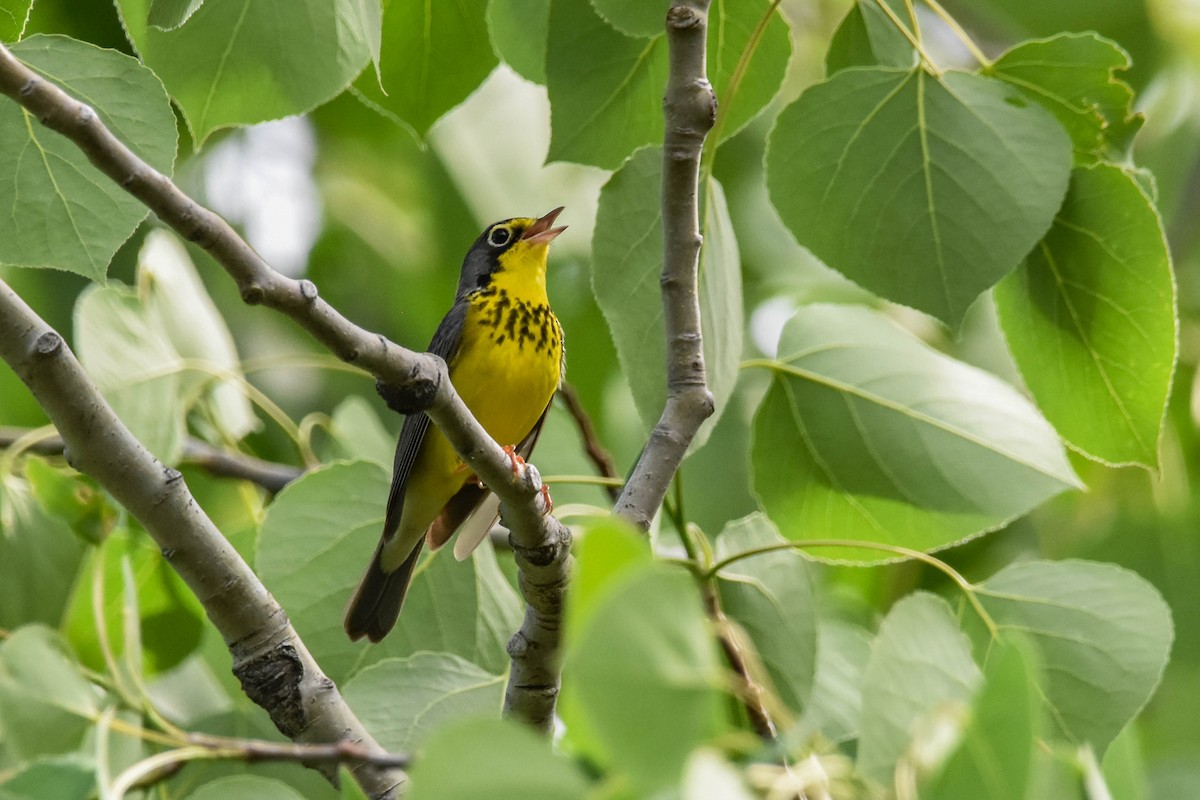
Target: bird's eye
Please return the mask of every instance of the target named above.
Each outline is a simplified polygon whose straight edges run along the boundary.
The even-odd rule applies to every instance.
[[[505,227],[499,227],[494,229],[489,233],[488,240],[489,244],[496,247],[501,247],[508,243],[511,237],[511,233],[509,229]]]

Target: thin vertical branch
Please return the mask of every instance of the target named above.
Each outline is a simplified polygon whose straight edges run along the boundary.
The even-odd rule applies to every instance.
[[[667,403],[613,511],[643,529],[648,528],[663,499],[699,426],[714,412],[713,397],[708,388],[703,352],[698,287],[699,252],[702,242],[699,219],[698,186],[703,143],[714,122],[717,108],[716,97],[706,75],[706,52],[708,0],[688,0],[672,6],[665,17],[669,55],[669,71],[664,100],[665,125],[661,198],[664,245],[664,260],[661,280],[667,348]]]

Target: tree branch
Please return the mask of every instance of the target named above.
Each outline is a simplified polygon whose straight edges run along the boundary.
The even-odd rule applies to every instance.
[[[182,462],[195,465],[215,476],[233,478],[249,481],[274,494],[302,475],[304,471],[300,467],[268,461],[242,453],[224,451],[194,437],[190,437],[185,441]],[[39,441],[28,448],[34,452],[45,455],[63,455],[65,445],[61,436],[53,435]],[[0,426],[0,450],[10,448],[28,429]]]
[[[540,476],[531,465],[514,475],[510,459],[471,414],[451,384],[444,361],[429,354],[417,354],[355,325],[319,297],[315,284],[307,280],[294,281],[270,268],[223,218],[196,203],[166,177],[149,166],[111,133],[93,110],[33,73],[0,45],[0,89],[47,126],[73,141],[97,168],[154,211],[161,220],[185,238],[204,248],[234,279],[245,303],[266,305],[288,316],[341,359],[357,365],[411,398],[411,411],[425,410],[470,469],[498,495],[514,544],[537,558],[517,558],[528,609],[514,653],[506,712],[548,729],[557,696],[560,649],[560,596],[570,568],[569,531],[556,519],[542,512],[537,499],[541,485]],[[535,703],[521,681],[536,666],[536,674],[555,677],[528,683],[541,700]],[[312,659],[301,660],[291,667],[306,675]],[[264,602],[274,603],[259,584],[256,592]],[[199,514],[194,505],[177,509],[178,513]],[[71,446],[72,438],[60,424],[64,437]],[[215,603],[229,598],[208,596]],[[336,731],[328,739],[345,738]]]
[[[335,685],[321,671],[290,624],[286,614],[195,501],[179,472],[160,463],[126,428],[100,394],[59,334],[36,315],[4,282],[0,281],[0,354],[30,390],[62,435],[71,465],[95,478],[142,524],[161,548],[164,556],[190,588],[225,641],[233,658],[233,669],[248,696],[268,711],[278,730],[296,742],[322,743],[348,739],[360,742],[371,752],[384,753],[343,700]],[[355,775],[373,797],[393,797],[405,778],[402,772],[361,765]]]
[[[663,411],[613,511],[643,529],[648,528],[664,497],[698,428],[713,412],[713,399],[707,383],[703,352],[697,283],[699,250],[703,241],[699,230],[698,181],[703,144],[716,116],[716,97],[706,77],[705,54],[709,0],[686,0],[671,7],[665,20],[669,50],[669,73],[664,99],[665,128],[661,198],[664,244],[664,260],[661,280],[667,348],[667,400]]]

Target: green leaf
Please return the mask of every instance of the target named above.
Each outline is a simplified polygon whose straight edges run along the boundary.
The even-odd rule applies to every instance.
[[[411,0],[390,0],[384,10],[382,35],[383,49],[380,79],[364,74],[355,84],[355,89],[372,104],[410,126],[418,136],[423,136],[437,119],[462,101],[482,83],[498,62],[491,45],[486,22],[487,0],[461,0],[451,3],[422,3]]]
[[[93,762],[79,754],[71,754],[66,756],[37,759],[8,774],[8,778],[0,779],[0,800],[45,800],[50,797],[56,800],[88,800],[93,797],[96,789],[96,778]]]
[[[155,229],[148,236],[138,256],[137,275],[138,295],[152,324],[164,334],[176,353],[187,362],[187,370],[180,375],[180,392],[189,399],[189,406],[199,399],[207,413],[205,418],[216,426],[215,438],[239,440],[257,428],[258,422],[247,396],[239,358],[232,335],[204,286],[182,243],[170,232]]]
[[[596,11],[611,26],[627,36],[636,37],[651,37],[660,35],[664,32],[666,14],[672,4],[669,0],[589,0]]]
[[[803,715],[796,726],[797,736],[792,739],[806,740],[813,732],[820,732],[827,740],[838,743],[859,737],[862,694],[862,674],[870,656],[872,636],[862,628],[844,622],[823,620],[818,623],[815,674],[812,691],[806,702]]]
[[[257,123],[307,112],[342,92],[359,73],[370,58],[370,48],[364,37],[358,0],[292,0],[286,3],[249,0],[206,0],[182,26],[169,31],[148,25],[149,0],[116,0],[125,32],[145,63],[159,77],[181,110],[198,147],[219,128]]]
[[[108,537],[100,547],[93,550],[72,594],[64,622],[64,633],[83,664],[99,672],[105,671],[106,665],[95,621],[94,584],[97,568],[102,569],[103,591],[101,596],[107,637],[113,656],[127,658],[125,644],[128,633],[139,634],[143,658],[137,668],[152,676],[174,668],[199,647],[207,624],[202,606],[176,572],[164,559],[158,546],[145,532],[121,528]],[[128,631],[125,609],[125,577],[123,565],[127,565],[136,595],[136,605],[140,612],[140,630]]]
[[[1061,734],[1078,743],[1089,743],[1100,756],[1123,727],[1141,710],[1156,688],[1168,659],[1173,636],[1171,612],[1156,589],[1139,576],[1114,565],[1071,560],[1059,562],[1035,561],[1013,564],[988,579],[978,588],[979,598],[1001,629],[1016,629],[1029,635],[1039,647],[1048,677],[1043,694]]]
[[[371,800],[355,780],[353,774],[349,768],[343,765],[339,769],[338,780],[338,784],[340,788],[339,795],[339,800]]]
[[[551,0],[489,0],[487,11],[487,23],[493,47],[502,60],[520,75],[529,81],[540,84],[546,84],[546,51]]]
[[[15,42],[19,40],[24,31],[34,0],[0,0],[0,42]]]
[[[787,539],[836,539],[886,543],[917,550],[938,550],[1000,526],[1064,490],[1080,486],[1056,434],[1026,399],[996,377],[938,353],[879,314],[860,307],[813,306],[803,308],[784,328],[772,384],[756,416],[752,452],[754,487],[761,505]],[[896,557],[895,553],[848,548],[808,549],[818,557],[854,561]]]
[[[617,769],[629,775],[634,784],[648,791],[679,781],[683,765],[692,749],[717,731],[724,679],[694,580],[685,573],[654,562],[625,572],[607,591],[584,626],[573,635],[564,670],[564,683],[570,682],[576,704],[573,708]],[[569,729],[573,719],[565,717]]]
[[[1133,89],[1115,75],[1131,67],[1130,57],[1119,45],[1093,32],[1062,34],[1046,39],[1022,42],[1002,55],[986,72],[1016,87],[1027,97],[1049,110],[1071,136],[1077,164],[1089,164],[1099,160],[1126,161],[1133,138],[1146,119],[1133,110]]]
[[[662,221],[659,201],[662,155],[661,148],[645,148],[630,158],[602,189],[593,243],[593,289],[612,336],[643,425],[647,432],[658,422],[666,400],[666,350],[660,282],[662,263]],[[700,430],[692,444],[693,451],[703,445],[727,405],[736,383],[742,348],[743,317],[740,264],[737,246],[723,192],[716,180],[708,180],[705,194],[704,245],[701,253],[699,283],[704,352],[709,388],[713,393],[717,411]]]
[[[571,602],[566,605],[566,629],[572,633],[583,629],[592,614],[618,583],[618,578],[635,569],[651,562],[652,554],[646,537],[618,517],[612,516],[587,523],[575,549],[576,567],[571,579]]]
[[[936,78],[923,70],[864,69],[845,70],[810,88],[780,115],[770,135],[766,160],[768,189],[775,208],[801,244],[833,268],[882,297],[922,310],[955,327],[976,297],[1015,268],[1050,225],[1066,191],[1071,163],[1069,138],[1050,114],[1001,81],[953,71]]]
[[[343,687],[344,697],[370,732],[385,749],[396,752],[411,752],[424,745],[430,734],[445,725],[458,719],[499,715],[504,695],[504,676],[490,673],[454,654],[421,652],[404,659],[385,659],[357,673]]]
[[[280,781],[251,775],[237,775],[219,778],[201,786],[186,796],[186,800],[304,800],[303,796]]]
[[[537,736],[529,729],[507,720],[479,719],[445,727],[432,737],[410,772],[412,800],[450,800],[454,798],[487,798],[491,800],[571,800],[588,795],[588,783],[575,766],[565,758],[555,755],[548,740]],[[464,754],[469,754],[469,764],[464,765]]]
[[[1105,782],[1108,786],[1113,800],[1140,800],[1147,797],[1168,797],[1173,795],[1147,793],[1147,776],[1142,744],[1137,724],[1126,726],[1111,744],[1106,753],[1101,765]]]
[[[78,749],[91,725],[90,720],[99,712],[97,691],[84,678],[62,639],[55,631],[38,624],[17,629],[0,644],[0,719],[4,720],[5,750],[19,759],[31,759],[41,755],[65,753]]]
[[[25,475],[36,499],[44,511],[69,525],[71,529],[81,540],[90,544],[99,544],[115,525],[119,512],[117,508],[109,502],[108,497],[92,479],[69,468],[57,468],[41,458],[25,456]],[[45,591],[44,583],[39,585]]]
[[[915,51],[909,41],[874,0],[859,0],[851,8],[832,36],[825,58],[825,75],[830,76],[843,69],[860,66],[880,66],[907,69],[912,67],[916,56]],[[889,5],[901,20],[908,20],[907,12],[899,0],[889,0]]]
[[[0,103],[0,178],[0,205],[7,211],[0,215],[0,264],[67,270],[103,282],[110,259],[146,215],[147,207],[94,167],[74,143],[41,125],[16,103]],[[177,137],[175,119],[167,97],[155,75],[131,57],[62,36],[34,35],[10,47],[12,53],[42,77],[93,108],[113,134],[156,169],[168,175],[172,173]]]
[[[946,601],[933,595],[920,591],[897,602],[882,623],[863,677],[861,735],[858,752],[858,768],[865,776],[889,786],[898,761],[908,753],[919,753],[933,744],[945,725],[951,724],[969,701],[982,676],[971,657],[970,646]]]
[[[1042,709],[1040,703],[1037,651],[1026,639],[1010,637],[992,644],[984,670],[984,682],[972,709],[971,717],[957,747],[920,795],[923,800],[958,800],[969,797],[973,800],[1009,800],[1028,797],[1035,746],[1042,729]]]
[[[1099,165],[1073,171],[1070,190],[1051,230],[1020,267],[996,288],[995,300],[1007,342],[1024,380],[1042,410],[1066,440],[1092,458],[1112,464],[1157,465],[1159,437],[1175,365],[1177,346],[1175,290],[1170,257],[1159,214],[1133,178],[1115,166]]]
[[[502,673],[509,663],[505,648],[508,638],[520,625],[522,609],[517,596],[500,571],[491,548],[479,547],[472,559],[460,563],[444,550],[419,565],[397,626],[382,643],[372,646],[348,641],[342,626],[343,611],[370,558],[380,535],[390,476],[380,466],[367,462],[332,465],[310,472],[288,486],[268,509],[260,534],[255,568],[284,608],[313,654],[331,678],[340,683],[356,670],[385,658],[407,656],[421,650],[454,653],[492,673]]]
[[[12,630],[26,623],[38,622],[55,626],[59,624],[84,553],[84,545],[60,518],[51,515],[32,494],[29,485],[15,478],[0,480],[0,628]]]
[[[150,6],[147,18],[148,24],[161,30],[168,31],[183,25],[202,4],[205,0],[150,0]]]
[[[778,550],[738,560],[720,571],[719,589],[724,611],[748,633],[779,697],[797,714],[803,707],[813,686],[816,667],[817,629],[814,588],[806,560],[795,551]],[[717,559],[786,542],[771,522],[762,514],[754,514],[728,524],[716,540]]]
[[[589,3],[578,0],[554,0],[551,5],[547,51],[545,61],[548,93],[552,109],[552,132],[548,160],[573,161],[613,169],[638,148],[663,140],[662,98],[667,72],[667,44],[662,26],[666,5],[658,16],[658,34],[650,38],[631,38],[610,27]],[[773,7],[764,0],[714,0],[709,12],[708,73],[718,98],[718,117],[712,135],[722,142],[735,134],[766,107],[782,83],[790,53],[790,37],[783,18],[773,10],[755,45],[754,36],[764,15]],[[750,46],[753,53],[739,74],[738,66]]]
[[[331,431],[343,456],[347,458],[368,460],[387,468],[392,464],[394,451],[393,436],[387,430],[369,403],[360,395],[349,395],[333,410]]]
[[[127,288],[114,287],[91,287],[80,296],[75,309],[75,349],[81,363],[122,422],[151,452],[166,464],[176,464],[181,457],[186,433],[185,421],[186,401],[181,392],[183,362],[162,330],[140,301]]]

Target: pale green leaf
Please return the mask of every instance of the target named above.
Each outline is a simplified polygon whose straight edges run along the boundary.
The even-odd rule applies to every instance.
[[[781,113],[770,136],[766,158],[767,180],[772,202],[799,242],[831,267],[884,298],[925,311],[955,327],[976,297],[1014,269],[1049,227],[1065,193],[1071,165],[1070,140],[1052,115],[1001,81],[955,71],[936,77],[921,69],[862,68],[842,71],[811,88]]]
[[[350,395],[335,407],[332,416],[331,432],[342,455],[348,458],[372,461],[387,468],[392,465],[394,449],[394,439],[369,403],[360,395]]]
[[[77,753],[69,755],[36,759],[11,772],[6,772],[6,776],[0,779],[0,800],[89,800],[95,795],[96,779],[93,761]]]
[[[163,332],[177,354],[187,361],[187,370],[180,375],[180,393],[189,399],[189,406],[198,401],[207,413],[205,419],[215,424],[220,439],[240,440],[259,426],[246,394],[245,383],[233,337],[203,284],[185,248],[173,234],[163,230],[154,230],[147,237],[138,257],[137,280],[139,297],[155,327]]]
[[[39,622],[54,626],[59,624],[72,586],[75,581],[84,552],[84,544],[63,521],[51,515],[31,493],[29,484],[13,477],[0,482],[0,628],[12,630],[26,623]]]
[[[720,570],[719,591],[725,613],[749,635],[779,697],[796,713],[803,709],[813,686],[816,667],[817,629],[814,588],[807,561],[794,550],[778,550],[744,558]],[[771,522],[762,514],[754,514],[728,524],[717,539],[716,552],[719,559],[786,542]]]
[[[678,781],[689,752],[716,732],[724,679],[694,579],[682,571],[653,563],[623,572],[570,644],[564,671],[571,684],[576,712],[615,767],[646,792]],[[564,717],[569,729],[573,718]]]
[[[933,779],[921,792],[921,800],[1010,800],[1028,797],[1034,751],[1043,726],[1036,649],[1022,637],[1010,637],[991,645],[985,666],[983,686],[973,704],[969,721],[958,745]]]
[[[804,307],[784,328],[773,382],[756,416],[752,452],[755,490],[762,506],[787,539],[835,539],[882,543],[919,550],[937,550],[1000,526],[1064,490],[1080,485],[1052,428],[1020,393],[990,374],[940,354],[877,313],[860,307],[816,306]],[[894,552],[842,547],[810,549],[818,557],[854,561],[897,557]]]
[[[602,189],[593,244],[592,286],[617,348],[617,353],[646,431],[656,425],[666,401],[666,351],[660,278],[662,267],[662,221],[659,201],[662,155],[660,148],[645,148],[629,159]],[[692,444],[693,451],[703,445],[729,400],[736,383],[742,348],[743,317],[740,264],[737,246],[722,188],[714,179],[706,183],[704,237],[699,278],[701,321],[708,385],[714,396],[716,412],[702,427]]]
[[[554,754],[550,741],[511,721],[496,719],[477,719],[445,727],[432,737],[411,771],[411,800],[451,800],[455,798],[487,798],[491,800],[582,800],[588,793],[588,783],[579,770],[569,759]]]
[[[980,601],[1002,630],[1013,629],[1029,635],[1038,646],[1046,672],[1045,701],[1061,735],[1078,744],[1088,743],[1100,756],[1124,726],[1143,708],[1158,684],[1169,655],[1173,637],[1172,614],[1158,591],[1138,575],[1115,565],[1080,561],[1033,561],[1010,565],[979,586]]]
[[[420,652],[403,659],[390,658],[380,661],[355,674],[342,688],[344,697],[375,739],[386,749],[395,752],[412,752],[421,747],[435,730],[458,719],[498,715],[502,705],[505,687],[505,676],[492,674],[454,654]]]
[[[863,676],[861,736],[858,751],[858,768],[865,776],[889,786],[898,761],[908,752],[925,749],[944,732],[940,729],[955,724],[980,681],[980,672],[971,657],[970,645],[946,601],[922,591],[897,601],[882,623]]]
[[[551,0],[488,0],[487,23],[493,47],[503,61],[525,79],[538,84],[546,84],[546,71],[545,67],[550,6]]]
[[[148,25],[149,0],[116,0],[126,33],[147,66],[157,74],[180,109],[198,146],[217,129],[283,118],[308,111],[341,93],[366,65],[372,53],[364,37],[358,0],[290,0],[286,2],[264,2],[260,0],[206,0],[181,27],[167,31]]]
[[[455,2],[422,3],[411,0],[391,0],[384,9],[380,77],[364,74],[354,86],[367,100],[412,128],[418,136],[423,136],[437,119],[462,101],[481,84],[498,62],[491,45],[486,22],[487,0],[459,0]]]
[[[1144,115],[1133,112],[1133,88],[1115,76],[1131,67],[1130,57],[1119,45],[1092,32],[1061,34],[1048,39],[1021,42],[998,58],[986,72],[1017,87],[1025,95],[1051,112],[1071,136],[1077,163],[1087,164],[1100,160],[1127,160],[1133,138],[1144,122]]]
[[[1069,192],[1051,230],[1014,274],[997,286],[995,300],[1008,344],[1025,382],[1043,412],[1067,441],[1092,458],[1115,464],[1157,465],[1159,437],[1175,365],[1177,346],[1175,290],[1170,257],[1159,214],[1133,178],[1115,166],[1099,165],[1074,171]]]
[[[147,207],[94,167],[74,143],[45,127],[14,102],[0,103],[0,204],[7,212],[0,215],[0,264],[67,270],[103,282],[112,255],[127,240],[147,213]],[[156,76],[131,57],[62,36],[34,35],[10,47],[12,53],[34,71],[92,108],[114,135],[155,168],[169,176],[173,168],[177,137],[175,119],[167,97]]]
[[[205,784],[185,796],[187,800],[304,800],[303,796],[280,781],[252,775],[237,775],[219,778]]]
[[[795,735],[804,739],[817,731],[831,742],[840,742],[859,737],[862,694],[862,674],[870,657],[872,636],[863,629],[844,622],[823,620],[817,626],[817,656],[812,691],[805,704],[804,712],[795,729]]]
[[[20,759],[30,759],[42,755],[70,752],[78,748],[98,711],[98,695],[93,687],[83,676],[80,668],[57,632],[38,624],[18,628],[0,643],[0,718],[4,721],[5,749]]]
[[[154,455],[167,464],[176,464],[182,453],[186,430],[185,423],[186,401],[181,392],[183,361],[158,323],[131,291],[122,287],[90,287],[79,297],[75,310],[75,351],[96,386],[124,424]]]
[[[449,552],[441,551],[418,566],[396,629],[379,645],[349,642],[341,624],[345,607],[372,555],[381,532],[389,475],[376,463],[356,462],[348,464],[335,464],[308,473],[281,492],[269,508],[259,538],[256,568],[328,675],[337,682],[381,658],[407,656],[421,650],[453,653],[496,674],[507,668],[506,642],[521,623],[521,603],[500,571],[492,549],[481,546],[470,560],[458,563]]]

